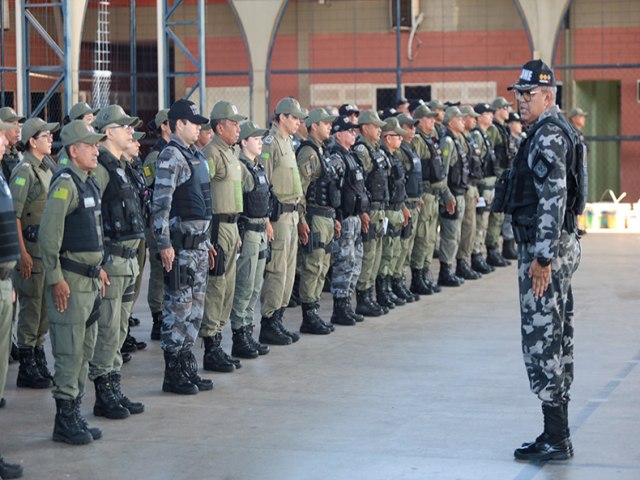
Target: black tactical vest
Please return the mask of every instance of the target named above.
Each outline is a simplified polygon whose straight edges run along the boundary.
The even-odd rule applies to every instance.
[[[264,218],[268,216],[269,212],[271,192],[271,187],[264,170],[263,166],[259,164],[256,165],[241,156],[239,160],[246,166],[253,179],[254,187],[250,192],[243,192],[243,215],[250,218]]]
[[[98,162],[109,172],[109,181],[105,189],[102,199],[102,210],[105,236],[112,240],[120,241],[144,238],[144,221],[142,209],[142,192],[137,176],[131,165],[126,162],[123,169],[119,161],[106,151],[101,151],[98,157]]]
[[[503,169],[510,168],[511,164],[516,152],[510,151],[509,144],[509,139],[510,135],[506,126],[501,124],[494,120],[493,124],[497,129],[501,138],[501,143],[495,146],[495,153],[498,164],[499,167]]]
[[[367,174],[365,180],[365,184],[369,193],[372,202],[385,203],[389,201],[389,188],[388,181],[389,171],[391,166],[389,161],[383,152],[379,149],[373,150],[365,142],[357,142],[354,147],[364,146],[367,150],[372,161],[372,171]]]
[[[471,135],[467,136],[463,135],[463,137],[466,142],[468,147],[469,157],[469,171],[470,178],[478,180],[484,177],[484,168],[481,152],[480,146],[476,142]]]
[[[407,144],[403,142],[400,147],[404,155],[411,160],[412,165],[411,169],[406,171],[405,186],[407,198],[420,198],[424,192],[422,173],[422,164],[419,158],[413,149]]]
[[[396,155],[390,153],[385,149],[383,149],[384,153],[388,156],[391,166],[390,172],[388,180],[389,184],[389,190],[390,194],[389,203],[396,204],[406,201],[407,195],[405,185],[406,180],[405,177],[406,173],[403,161]]]
[[[422,167],[422,180],[426,182],[435,183],[441,182],[446,176],[444,168],[444,164],[442,156],[442,152],[438,145],[429,137],[422,132],[417,132],[424,141],[430,153],[430,157],[428,158],[421,159]]]
[[[341,192],[339,184],[340,180],[339,172],[342,167],[333,159],[329,156],[321,152],[317,145],[313,142],[309,140],[303,140],[295,153],[297,155],[303,147],[311,147],[316,153],[322,166],[323,173],[320,177],[313,180],[308,187],[306,198],[309,203],[319,206],[324,207],[338,208],[341,203]]]
[[[20,245],[18,239],[16,219],[16,214],[13,206],[11,194],[8,186],[4,179],[0,177],[0,263],[8,262],[18,260],[20,256]]]
[[[9,183],[12,171],[20,162],[20,158],[15,148],[10,149],[8,148],[2,159],[2,173],[5,178],[7,183]]]
[[[448,187],[454,195],[464,195],[468,187],[470,175],[469,163],[469,159],[460,141],[448,128],[445,136],[450,137],[454,144],[458,157],[458,162],[454,165],[450,165],[448,176]]]
[[[488,135],[485,131],[478,127],[472,131],[476,131],[480,133],[483,139],[487,153],[485,155],[483,159],[483,169],[484,177],[489,177],[496,176],[496,172],[495,170],[497,162],[495,152],[493,148],[491,140]]]
[[[369,197],[365,185],[363,168],[357,161],[350,152],[336,142],[331,149],[331,154],[339,156],[344,164],[344,172],[342,176],[341,189],[341,204],[339,208],[342,214],[342,218],[363,213],[369,211]]]
[[[190,179],[175,188],[170,213],[170,217],[180,217],[183,221],[194,220],[211,220],[212,214],[212,207],[209,170],[205,159],[202,153],[198,150],[192,150],[183,146],[172,140],[167,145],[177,148],[182,154],[188,163],[191,173]]]
[[[63,175],[69,175],[75,184],[78,194],[78,205],[76,209],[65,217],[64,234],[60,252],[92,252],[103,251],[103,226],[100,190],[94,177],[89,177],[85,183],[69,168],[65,168],[55,174],[51,182],[52,186],[57,177]]]

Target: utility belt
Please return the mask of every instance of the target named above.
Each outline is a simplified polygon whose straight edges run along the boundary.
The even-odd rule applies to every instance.
[[[310,232],[308,241],[306,245],[303,245],[303,251],[308,254],[312,253],[315,250],[319,249],[323,249],[327,253],[331,253],[332,249],[332,242],[326,243],[326,244],[320,241],[320,232]]]
[[[22,230],[23,238],[28,241],[34,243],[36,243],[38,239],[39,225],[31,225]]]
[[[282,208],[281,209],[282,213],[291,213],[297,211],[298,211],[298,205],[297,203],[295,204],[282,204]]]
[[[369,228],[367,233],[362,233],[362,238],[363,242],[365,242],[371,240],[378,239],[382,237],[384,233],[384,229],[382,228],[378,229],[375,225],[369,224]]]
[[[107,245],[107,250],[109,254],[127,259],[132,259],[137,257],[138,253],[138,248],[130,248],[118,245]]]
[[[328,218],[335,219],[336,215],[335,210],[331,208],[323,208],[312,206],[307,206],[306,211],[306,215],[310,217],[316,216],[320,216]]]
[[[102,265],[96,265],[94,266],[74,261],[65,257],[60,257],[60,264],[62,269],[84,276],[91,278],[98,278],[102,269]]]
[[[387,208],[387,203],[383,202],[370,202],[369,209],[369,211],[380,210],[385,210],[386,206]]]
[[[400,202],[398,203],[389,203],[386,209],[388,210],[395,211],[399,211],[403,210],[404,204],[404,202]]]
[[[10,278],[12,271],[12,269],[8,268],[0,268],[0,281],[3,281],[8,279],[9,278]]]
[[[401,224],[399,228],[394,228],[394,226],[389,222],[387,226],[387,229],[386,236],[390,238],[394,238],[399,237],[402,233],[403,227]]]
[[[417,201],[407,201],[409,202],[405,202],[405,206],[409,209],[417,209],[419,204],[419,202]]]
[[[213,222],[222,223],[236,224],[240,218],[240,214],[213,214],[212,219]]]
[[[198,249],[202,243],[206,241],[209,235],[205,232],[198,234],[187,233],[177,232],[171,232],[171,241],[174,248],[175,249],[191,250]]]
[[[239,230],[246,231],[251,231],[260,233],[266,231],[266,223],[258,223],[242,222],[240,223],[239,224]]]
[[[293,213],[294,211],[298,211],[298,203],[291,204],[291,203],[284,204],[278,201],[276,197],[273,195],[271,205],[270,218],[272,221],[277,222],[283,213]]]

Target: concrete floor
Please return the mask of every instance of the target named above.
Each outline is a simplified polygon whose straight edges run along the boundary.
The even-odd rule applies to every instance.
[[[397,309],[392,314],[351,327],[337,327],[336,332],[326,337],[305,336],[293,346],[274,347],[268,356],[243,362],[243,368],[231,374],[212,374],[216,389],[187,397],[161,393],[163,360],[157,341],[136,355],[123,371],[125,394],[146,404],[146,413],[118,421],[99,419],[92,416],[93,392],[88,392],[82,409],[90,423],[103,429],[104,438],[85,447],[71,447],[50,441],[55,407],[48,391],[15,390],[16,364],[10,367],[5,395],[9,405],[0,411],[0,450],[7,460],[23,463],[26,479],[333,479],[398,480],[402,479],[633,480],[640,479],[640,345],[638,267],[639,235],[589,234],[583,241],[583,262],[573,282],[576,301],[576,372],[570,416],[576,455],[572,461],[530,465],[513,461],[512,449],[540,433],[542,422],[539,402],[529,390],[520,352],[515,266],[501,269],[486,278]],[[151,320],[142,295],[134,313],[143,320],[133,335],[148,341]],[[300,309],[288,310],[285,321],[291,329],[299,326]],[[321,313],[330,317],[331,299],[325,293]],[[230,349],[230,331],[224,337],[225,348]],[[201,363],[202,347],[195,349]]]

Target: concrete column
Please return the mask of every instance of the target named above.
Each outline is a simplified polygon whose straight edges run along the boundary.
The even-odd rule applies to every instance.
[[[65,38],[68,58],[65,66],[67,74],[65,92],[66,107],[67,113],[73,104],[78,103],[79,93],[79,76],[80,54],[82,39],[82,34],[87,6],[89,0],[66,0],[67,14],[64,20],[64,24],[66,32]]]
[[[168,107],[167,102],[168,95],[166,93],[166,80],[164,76],[165,72],[165,62],[168,60],[165,58],[166,46],[166,39],[164,29],[164,0],[157,0],[156,5],[156,23],[158,44],[157,51],[158,95],[158,111]]]
[[[231,0],[233,6],[242,25],[249,48],[253,78],[252,110],[254,119],[263,126],[267,124],[269,114],[266,103],[267,95],[266,86],[267,62],[270,48],[275,32],[276,23],[280,12],[287,0]]]
[[[553,59],[553,54],[558,30],[571,0],[516,0],[520,8],[523,13],[532,38],[534,51],[533,57],[541,59],[551,67]]]

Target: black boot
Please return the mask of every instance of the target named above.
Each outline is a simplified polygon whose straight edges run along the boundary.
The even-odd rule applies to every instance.
[[[102,432],[99,428],[95,427],[90,427],[85,419],[81,413],[80,407],[81,403],[81,395],[74,400],[74,411],[78,422],[82,427],[86,431],[90,434],[93,440],[97,440],[102,438]],[[1,478],[5,477],[0,477]]]
[[[293,343],[295,343],[300,339],[300,335],[298,333],[290,331],[284,326],[283,317],[284,319],[285,308],[281,307],[275,314],[277,326],[281,332],[290,337]]]
[[[315,303],[302,303],[302,313],[303,319],[300,328],[300,332],[303,333],[318,335],[326,335],[332,332],[331,330],[325,326],[315,307]]]
[[[385,291],[389,299],[397,306],[404,306],[407,302],[403,298],[396,295],[393,290],[392,285],[392,281],[393,279],[390,274],[383,277],[383,283]]]
[[[438,284],[433,278],[433,276],[430,270],[429,266],[424,266],[422,270],[423,280],[426,285],[432,289],[433,293],[441,293],[441,288]]]
[[[247,338],[253,348],[257,351],[260,356],[268,354],[270,350],[269,346],[261,343],[255,340],[253,336],[254,325],[250,324],[245,326],[247,330]]]
[[[432,288],[424,282],[424,280],[421,269],[412,269],[410,291],[416,294],[425,295],[431,295],[434,293]]]
[[[277,311],[270,317],[262,317],[261,322],[261,328],[259,338],[260,343],[275,345],[288,345],[292,343],[292,339],[278,328],[279,326],[277,320]]]
[[[388,294],[386,287],[386,277],[378,276],[375,282],[376,296],[376,300],[379,305],[387,308],[391,310],[395,308],[396,304],[392,300]]]
[[[185,395],[197,394],[199,390],[197,385],[191,382],[191,381],[185,374],[182,365],[182,360],[178,352],[170,352],[164,351],[165,369],[162,390],[165,392],[180,394]]]
[[[23,473],[23,469],[21,465],[7,463],[0,455],[0,478],[4,480],[7,479],[16,479],[22,477]]]
[[[286,308],[294,308],[300,305],[300,297],[299,293],[300,279],[300,275],[296,273],[294,279],[292,291],[289,302]]]
[[[348,314],[348,305],[347,298],[334,298],[333,305],[333,310],[331,318],[331,321],[333,324],[349,326],[355,325],[356,323],[355,319]]]
[[[9,357],[9,364],[19,361],[19,349],[17,345],[12,341],[11,346]]]
[[[151,332],[150,336],[151,340],[161,340],[162,315],[162,311],[158,312],[152,312],[152,325]]]
[[[481,253],[472,254],[471,261],[471,268],[475,271],[481,274],[487,274],[493,272],[494,268],[487,264],[483,257]]]
[[[487,246],[487,257],[486,262],[490,265],[496,267],[505,267],[510,265],[511,263],[503,257],[500,253],[497,245],[493,246]]]
[[[221,335],[216,335],[209,337],[204,337],[204,343],[205,351],[203,359],[203,368],[206,370],[227,373],[235,370],[234,364],[227,359],[220,346],[221,340]]]
[[[414,297],[412,293],[407,294],[407,292],[404,286],[404,280],[400,277],[387,277],[391,285],[392,292],[401,300],[402,300],[406,303],[412,303],[415,301]]]
[[[121,353],[133,353],[137,351],[137,350],[141,350],[145,349],[147,345],[146,342],[140,342],[134,337],[130,333],[130,329],[129,329],[126,337],[121,349]]]
[[[231,354],[236,357],[251,359],[257,358],[259,355],[258,351],[253,346],[248,337],[248,333],[246,328],[244,326],[233,331],[233,338],[232,340],[233,344]]]
[[[115,390],[109,374],[95,378],[94,383],[96,397],[93,412],[95,416],[100,416],[112,419],[124,419],[130,416],[129,410],[121,405]]]
[[[567,411],[564,405],[556,406],[551,406],[543,404],[542,408],[544,417],[544,432],[534,442],[526,443],[514,451],[515,459],[539,462],[551,460],[566,460],[573,456],[573,448],[569,434],[568,424]]]
[[[438,279],[438,285],[442,286],[451,287],[458,287],[463,284],[464,280],[454,274],[453,270],[448,264],[441,262],[440,265],[440,269]]]
[[[482,276],[480,273],[472,269],[470,264],[464,259],[458,259],[456,268],[455,275],[466,280],[476,280],[481,278]]]
[[[374,305],[368,295],[368,290],[356,290],[356,308],[355,313],[368,317],[377,317],[382,315],[382,310]]]
[[[132,317],[134,316],[130,315],[128,322],[129,327],[136,327],[140,325],[140,320],[136,317]]]
[[[380,309],[383,315],[384,315],[388,314],[390,310],[387,306],[380,304],[377,300],[377,298],[374,298],[374,287],[370,287],[367,292],[368,292],[368,298],[374,307]]]
[[[117,372],[112,372],[109,374],[113,387],[114,393],[120,404],[122,406],[128,410],[130,414],[139,414],[144,412],[144,405],[140,402],[132,402],[127,396],[122,393],[121,388],[121,374]]]
[[[322,324],[326,327],[332,332],[336,331],[335,330],[335,326],[331,323],[325,321],[320,317]],[[319,300],[318,301],[312,303],[313,307],[318,315],[319,317],[320,304]]]
[[[55,442],[62,442],[73,445],[82,445],[91,443],[93,439],[91,433],[85,429],[80,423],[75,413],[75,400],[56,398],[56,413],[52,438]]]
[[[53,384],[51,380],[42,376],[35,360],[35,353],[33,348],[26,347],[28,348],[19,348],[19,358],[20,364],[16,383],[17,387],[39,389],[50,388]]]
[[[505,259],[510,260],[518,260],[518,253],[516,244],[515,239],[504,239],[503,242],[502,255]]]
[[[197,386],[198,391],[211,391],[214,387],[212,380],[203,378],[198,375],[198,367],[196,358],[192,351],[188,348],[184,348],[179,352],[179,356],[181,368],[184,375],[191,383]]]
[[[349,295],[346,299],[346,304],[347,314],[352,318],[358,323],[364,321],[364,316],[355,312],[352,306],[351,301],[351,296]]]
[[[45,352],[42,346],[38,347],[37,345],[34,349],[34,357],[36,365],[42,377],[51,380],[53,383],[53,376],[49,370]]]

